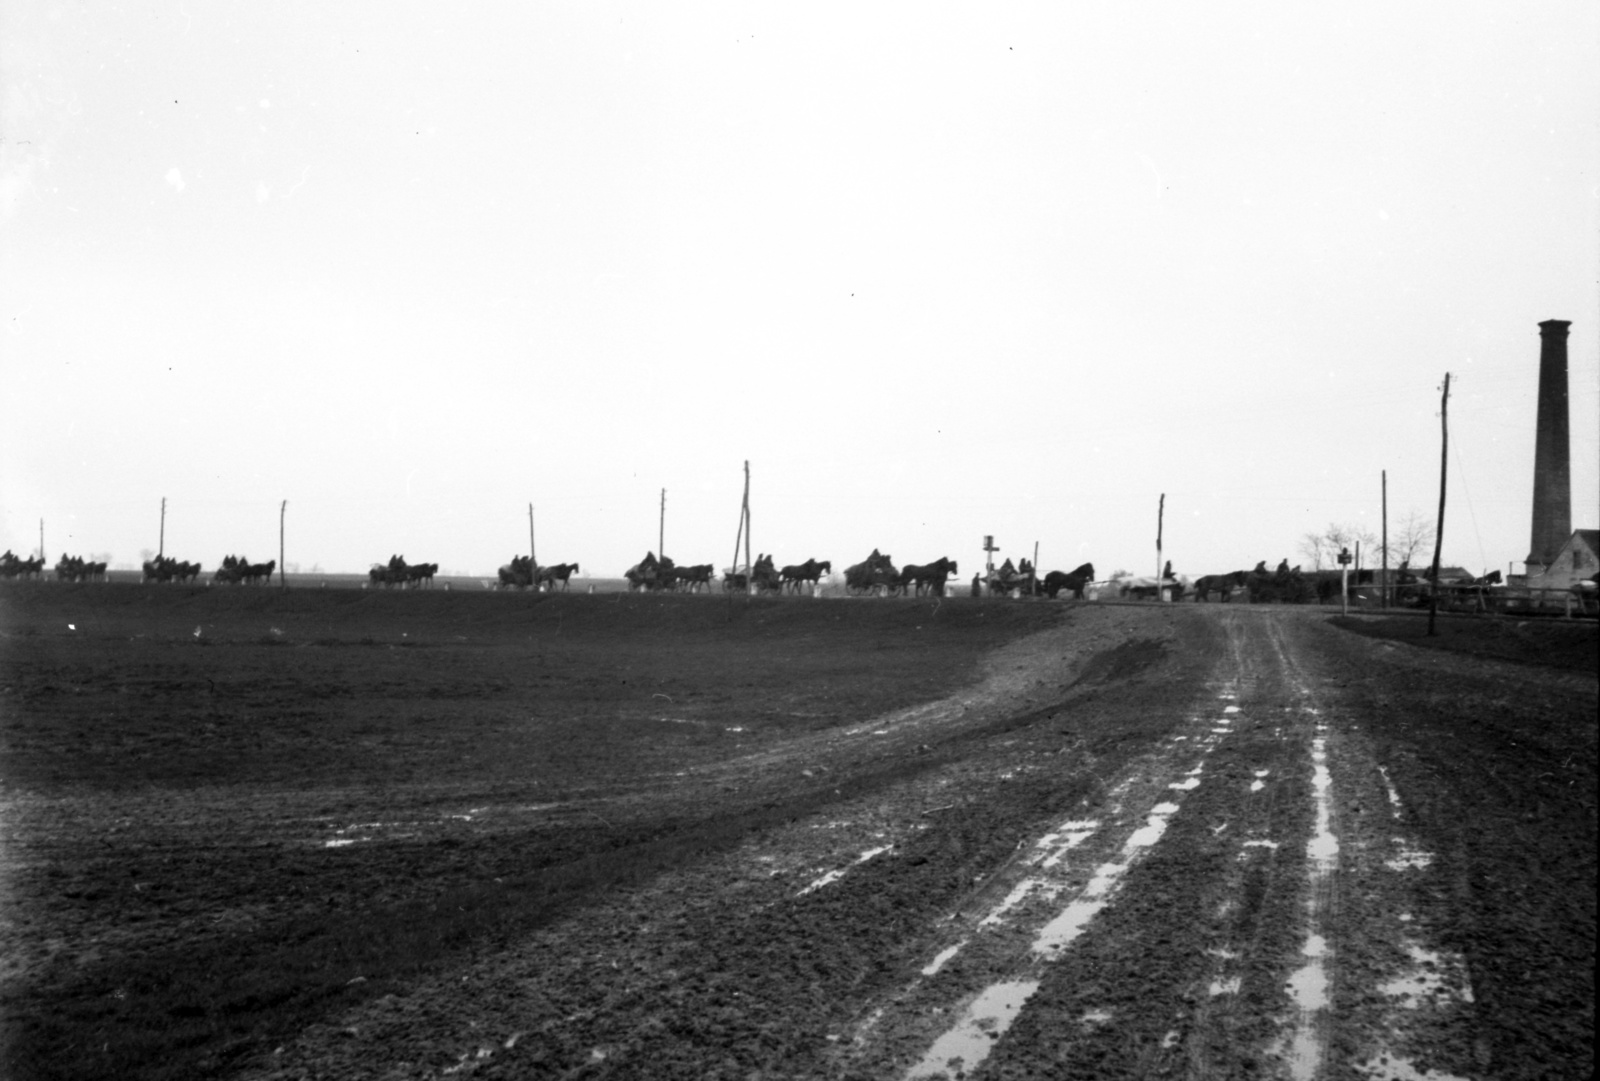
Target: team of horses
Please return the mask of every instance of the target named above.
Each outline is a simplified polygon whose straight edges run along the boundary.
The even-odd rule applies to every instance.
[[[509,563],[500,567],[497,573],[499,589],[527,589],[536,587],[542,590],[554,591],[558,581],[563,591],[568,591],[571,574],[581,569],[577,562],[535,566],[531,556],[514,556]]]
[[[440,565],[436,563],[408,564],[402,555],[392,555],[386,564],[374,564],[370,567],[368,586],[388,588],[418,588],[431,585]]]
[[[1036,569],[1027,558],[1014,565],[1008,558],[998,567],[992,569],[987,578],[978,577],[974,583],[974,593],[984,587],[991,596],[1021,596],[1044,595],[1057,600],[1063,591],[1070,592],[1075,599],[1084,600],[1086,588],[1096,579],[1093,563],[1085,563],[1071,571],[1051,571],[1041,578],[1036,574]]]
[[[71,556],[63,553],[54,569],[58,581],[82,582],[105,580],[107,565],[104,561],[87,561],[81,557]]]
[[[225,557],[218,569],[213,575],[213,582],[219,584],[268,584],[277,566],[276,559],[263,564],[251,564],[246,557],[230,555]]]
[[[0,578],[27,578],[43,576],[45,561],[43,557],[21,558],[8,549],[0,557]]]
[[[163,583],[168,582],[177,582],[181,583],[195,581],[201,573],[201,564],[158,555],[155,559],[142,562],[142,581]]]

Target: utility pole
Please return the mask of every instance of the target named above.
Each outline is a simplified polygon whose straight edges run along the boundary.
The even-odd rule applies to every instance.
[[[1387,609],[1389,602],[1388,546],[1387,541],[1387,484],[1386,469],[1381,472],[1382,492],[1382,581],[1380,592],[1380,604],[1382,608]]]
[[[44,532],[44,521],[41,517],[39,529],[39,557],[42,561],[46,559],[45,551]]]
[[[536,594],[539,588],[538,567],[536,560],[534,505],[530,502],[528,508],[530,532],[530,587]]]
[[[747,459],[744,464],[745,476],[745,484],[738,531],[736,535],[735,549],[729,573],[737,576],[739,564],[739,548],[742,540],[745,551],[747,592],[754,593],[753,565],[750,560],[750,541],[749,537],[750,525],[749,492],[749,463]]]
[[[1164,493],[1162,493],[1158,505],[1158,535],[1156,540],[1157,556],[1156,591],[1158,602],[1163,602],[1167,599],[1163,583],[1163,536],[1164,514]]]
[[[657,549],[658,557],[665,561],[666,557],[664,547],[664,520],[666,489],[662,488],[661,492],[660,507],[660,516],[658,532],[658,547]]]
[[[166,497],[162,497],[161,504],[160,531],[158,545],[158,563],[164,555],[164,526],[166,503]]]
[[[1445,517],[1448,439],[1447,410],[1450,381],[1450,373],[1446,372],[1441,402],[1441,427],[1442,433],[1441,456],[1441,475],[1438,520],[1436,528],[1435,549],[1432,564],[1432,582],[1428,632],[1429,636],[1436,636],[1436,617],[1438,605],[1440,561],[1442,546],[1442,537]]]
[[[285,545],[285,521],[287,501],[285,498],[280,505],[280,549],[279,566],[280,588],[287,589],[286,574]]]

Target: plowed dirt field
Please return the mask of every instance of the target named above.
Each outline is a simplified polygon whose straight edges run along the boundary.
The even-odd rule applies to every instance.
[[[1415,622],[1265,606],[611,596],[532,597],[45,586],[0,593],[0,971],[8,1078],[732,1078],[1581,1078],[1593,1074],[1597,668],[1594,624],[1461,622],[1424,641]]]

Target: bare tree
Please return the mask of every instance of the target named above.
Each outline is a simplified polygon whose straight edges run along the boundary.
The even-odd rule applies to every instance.
[[[1435,532],[1434,524],[1426,515],[1414,509],[1407,513],[1389,533],[1389,547],[1388,556],[1391,563],[1395,565],[1408,562],[1421,553],[1425,553],[1433,543]]]
[[[1354,549],[1357,544],[1370,551],[1377,543],[1377,539],[1365,526],[1330,523],[1322,533],[1308,533],[1301,540],[1299,550],[1312,564],[1314,570],[1337,566],[1337,556],[1342,549]]]

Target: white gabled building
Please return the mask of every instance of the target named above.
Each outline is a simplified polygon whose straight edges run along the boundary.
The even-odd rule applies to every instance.
[[[1573,531],[1548,565],[1540,570],[1530,563],[1525,585],[1534,589],[1568,589],[1578,582],[1593,577],[1600,569],[1600,529],[1579,529]]]

